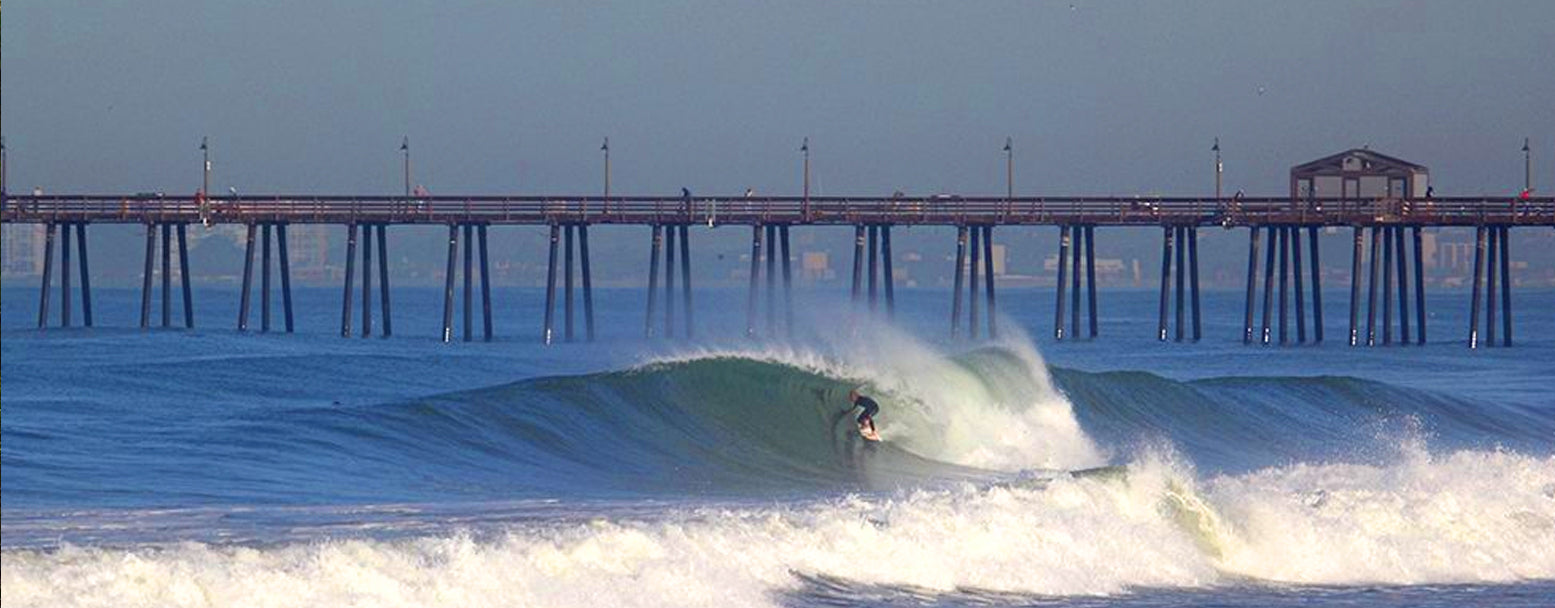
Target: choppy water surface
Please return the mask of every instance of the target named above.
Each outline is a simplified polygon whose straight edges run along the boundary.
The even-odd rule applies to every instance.
[[[1518,347],[1470,352],[1460,346],[1466,296],[1433,294],[1432,345],[1360,351],[1340,345],[1332,323],[1326,345],[1280,349],[1245,347],[1239,343],[1240,293],[1208,293],[1204,343],[1182,345],[1153,342],[1154,292],[1104,292],[1101,341],[1052,343],[1049,292],[1006,290],[1000,339],[978,345],[945,342],[945,294],[905,290],[892,327],[850,319],[845,303],[804,298],[803,328],[792,341],[745,340],[741,291],[699,291],[698,343],[644,342],[640,292],[603,290],[600,343],[538,347],[539,293],[499,289],[498,342],[440,345],[437,290],[396,289],[394,340],[340,339],[335,290],[302,290],[298,336],[231,332],[232,292],[199,292],[200,330],[34,330],[36,290],[7,287],[3,299],[3,586],[6,605],[1073,605],[1077,606],[1546,605],[1555,592],[1555,328],[1555,292],[1518,292]],[[881,445],[860,443],[842,409],[855,386],[882,402]],[[96,313],[101,325],[133,325],[138,293],[100,289]]]

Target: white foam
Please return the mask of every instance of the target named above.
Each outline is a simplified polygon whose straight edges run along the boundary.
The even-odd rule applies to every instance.
[[[53,552],[7,550],[0,573],[6,606],[254,606],[355,605],[696,606],[775,605],[800,584],[794,573],[823,575],[857,582],[942,590],[961,588],[1062,595],[1119,593],[1133,587],[1198,587],[1247,578],[1312,584],[1504,582],[1555,578],[1555,460],[1495,452],[1461,452],[1434,458],[1421,454],[1393,465],[1299,465],[1194,482],[1187,468],[1156,458],[1133,464],[1126,480],[1062,479],[1046,487],[969,487],[913,493],[894,498],[850,498],[816,504],[675,511],[655,519],[518,527],[479,537],[456,531],[400,541],[332,540],[259,549],[189,543],[160,548],[110,549],[66,547]]]

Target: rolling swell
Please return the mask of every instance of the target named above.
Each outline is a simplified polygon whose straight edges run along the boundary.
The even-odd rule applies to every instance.
[[[1086,372],[1054,368],[1054,381],[1074,403],[1076,415],[1095,440],[1109,447],[1149,438],[1166,439],[1200,466],[1211,470],[1244,471],[1296,461],[1368,459],[1372,456],[1389,457],[1398,440],[1428,437],[1434,449],[1508,448],[1539,453],[1549,451],[1549,437],[1555,434],[1555,422],[1521,406],[1488,402],[1474,398],[1406,388],[1359,378],[1336,376],[1298,377],[1228,377],[1178,381],[1143,372]]]

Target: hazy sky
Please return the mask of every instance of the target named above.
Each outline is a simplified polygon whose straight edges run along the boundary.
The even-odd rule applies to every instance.
[[[951,191],[1002,193],[1004,137],[1016,138],[1018,190],[1024,193],[1201,193],[1211,189],[1210,140],[1222,136],[1229,190],[1282,193],[1289,165],[1361,144],[1431,166],[1439,192],[1508,192],[1521,183],[1521,138],[1533,136],[1542,174],[1555,154],[1555,2],[975,2],[911,3],[793,2],[591,3],[145,0],[130,2],[14,0],[3,21],[3,119],[13,190],[193,192],[199,185],[199,136],[209,134],[217,161],[213,190],[395,192],[400,184],[397,146],[403,133],[412,138],[417,180],[435,192],[596,192],[600,186],[599,139],[611,136],[616,193],[736,192],[798,193],[800,138],[811,136],[818,194]]]

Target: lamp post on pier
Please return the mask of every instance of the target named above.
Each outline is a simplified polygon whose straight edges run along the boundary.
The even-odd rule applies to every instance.
[[[1223,168],[1219,138],[1216,136],[1212,148],[1214,155],[1215,189],[1215,197],[1218,201],[1222,196],[1222,180]]]
[[[810,151],[808,137],[804,137],[800,151],[802,152],[803,180],[803,203],[801,211],[801,216],[803,220],[808,221],[809,217],[810,197]]]
[[[1531,193],[1532,189],[1531,178],[1531,152],[1530,139],[1525,136],[1524,144],[1521,149],[1524,154],[1525,164],[1525,176],[1524,191]]]
[[[603,194],[605,201],[605,213],[609,212],[610,183],[611,179],[610,154],[609,138],[606,135],[600,148],[603,154],[604,170]]]
[[[411,177],[411,170],[410,151],[408,135],[402,137],[402,143],[399,149],[402,153],[403,161],[403,184],[404,196],[408,202],[412,194]]]
[[[1006,158],[1007,187],[1006,210],[1005,215],[1007,216],[1012,212],[1013,204],[1013,138],[1007,136],[1005,144],[1003,148]]]
[[[8,191],[6,188],[6,148],[3,136],[0,136],[0,197],[3,197]]]
[[[199,148],[202,153],[202,186],[200,191],[202,195],[208,195],[211,169],[211,165],[208,142],[208,137],[202,136],[202,140]]]

